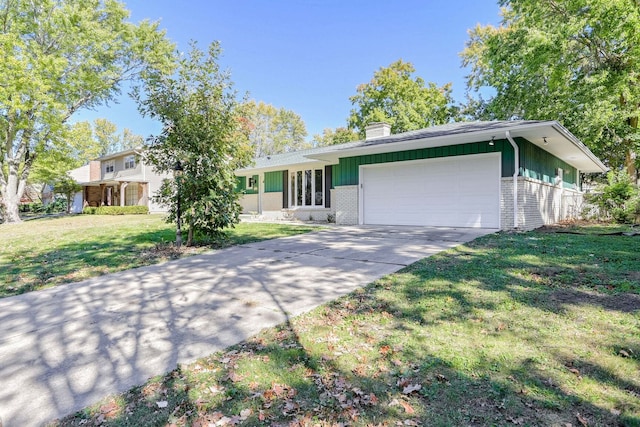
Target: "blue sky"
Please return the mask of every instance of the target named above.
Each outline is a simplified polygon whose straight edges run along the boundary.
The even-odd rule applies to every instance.
[[[496,0],[421,0],[396,1],[384,0],[188,0],[124,0],[134,23],[144,19],[157,20],[179,50],[187,51],[189,40],[195,40],[203,51],[214,39],[221,43],[223,54],[220,62],[222,67],[229,70],[236,89],[242,94],[247,92],[250,98],[294,111],[304,119],[310,139],[325,128],[345,126],[351,107],[349,97],[355,94],[358,85],[369,81],[376,70],[400,59],[414,64],[418,76],[438,84],[453,83],[453,94],[457,101],[464,101],[466,70],[462,69],[459,54],[468,38],[467,30],[478,24],[499,24],[499,8]],[[146,137],[159,131],[160,125],[137,114],[136,106],[124,93],[118,103],[74,116],[75,121],[104,117],[117,124],[121,131],[125,127]]]

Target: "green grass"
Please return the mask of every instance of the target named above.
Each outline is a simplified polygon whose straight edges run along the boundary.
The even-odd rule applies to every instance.
[[[164,217],[159,215],[140,215],[106,216],[80,215],[28,221],[17,224],[0,224],[0,297],[7,297],[92,277],[204,252],[211,249],[308,232],[313,228],[280,224],[252,223],[240,223],[235,228],[226,230],[218,239],[178,250],[172,245],[175,240],[175,225],[164,222]]]
[[[640,426],[640,237],[597,235],[620,228],[600,226],[572,229],[585,235],[538,232],[492,235],[421,261],[279,327],[266,330],[246,342],[186,365],[119,396],[114,396],[53,424],[57,426],[101,425],[118,426],[210,425],[369,426],[419,425],[438,426],[539,426]]]

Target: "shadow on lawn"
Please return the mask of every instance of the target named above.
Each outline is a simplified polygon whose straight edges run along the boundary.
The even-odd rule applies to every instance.
[[[285,321],[270,341],[257,338],[233,347],[225,353],[204,358],[192,365],[180,367],[160,379],[134,389],[120,398],[109,399],[93,410],[62,421],[59,425],[81,425],[87,417],[101,425],[164,425],[168,424],[206,426],[210,423],[256,425],[312,425],[320,422],[365,425],[394,425],[399,419],[406,425],[526,425],[581,424],[578,414],[591,425],[640,425],[640,416],[632,412],[612,413],[592,402],[575,395],[532,360],[525,360],[507,373],[486,371],[476,375],[458,369],[438,352],[406,348],[395,350],[382,341],[369,343],[377,350],[371,359],[358,361],[363,369],[346,369],[340,358],[349,356],[349,348],[338,357],[328,345],[321,351],[315,349],[298,321],[290,319],[286,303],[264,283],[259,284],[275,305],[274,312]],[[433,270],[435,263],[426,260],[401,272],[419,277],[418,286],[391,285],[389,290],[403,294],[405,305],[379,298],[380,284],[369,287],[367,295],[354,295],[331,304],[329,310],[342,312],[335,318],[326,318],[327,327],[342,328],[344,318],[387,312],[391,321],[404,327],[400,334],[410,334],[412,329],[407,320],[433,325],[447,321],[473,319],[479,309],[498,309],[495,301],[474,299],[451,280],[455,277],[474,282],[479,290],[508,295],[514,302],[554,313],[561,312],[574,302],[548,302],[556,287],[547,288],[525,273],[539,265],[509,259],[508,249],[504,259],[495,259],[495,253],[465,252],[453,257],[449,254],[437,259],[439,270]],[[183,323],[186,313],[174,306],[175,301],[165,297],[178,285],[165,280],[151,290],[145,290],[141,305],[123,313],[122,318],[109,323],[91,321],[90,326],[118,330],[118,321],[130,323],[143,320],[136,314],[145,311],[145,305],[164,304],[165,321],[171,331],[178,334],[192,322]],[[113,347],[114,354],[104,365],[108,377],[140,383],[140,378],[130,379],[118,360],[140,368],[150,357],[149,344],[131,336],[135,343],[133,354],[117,354],[126,348]],[[635,383],[585,359],[584,374],[617,389],[638,392]],[[74,373],[63,371],[58,379],[55,375],[44,379],[51,395],[59,393]],[[252,363],[259,367],[268,367],[270,382],[262,383],[239,371]],[[61,341],[69,358],[82,362],[82,355],[71,351],[78,346],[61,332],[53,338]],[[166,366],[174,366],[189,343],[171,343]],[[422,303],[431,296],[448,301],[443,307],[431,307]],[[436,278],[443,288],[425,291],[419,284]],[[110,331],[100,329],[98,335],[108,349]],[[211,340],[205,324],[196,333],[204,341]],[[43,332],[40,352],[47,355],[48,333]],[[205,301],[192,309],[192,313],[212,309]],[[561,353],[548,355],[561,364],[568,364]],[[360,330],[353,333],[366,343],[368,330]],[[555,268],[567,269],[561,261],[549,262]],[[488,366],[501,361],[488,357],[483,363]],[[105,300],[97,298],[88,302],[90,307]],[[242,283],[243,271],[239,271],[235,283]],[[238,306],[236,314],[251,308]],[[33,324],[40,322],[34,309]],[[90,386],[99,386],[99,375]],[[611,304],[611,300],[601,299],[600,304]],[[482,244],[472,244],[472,248],[480,249]],[[522,339],[536,340],[533,334]],[[59,409],[67,404],[60,399]],[[533,396],[526,389],[536,390]],[[560,249],[546,248],[554,253]],[[206,389],[194,390],[204,384]],[[341,286],[338,278],[333,285]]]
[[[0,263],[1,278],[0,287],[0,297],[13,296],[63,283],[74,282],[107,273],[156,263],[162,259],[162,253],[154,253],[153,249],[161,245],[170,245],[174,236],[171,231],[161,230],[152,232],[142,232],[132,237],[122,238],[114,231],[113,235],[101,242],[88,241],[79,241],[58,246],[55,250],[33,252],[25,250],[14,253],[10,259]]]
[[[485,371],[475,375],[463,372],[437,352],[407,347],[395,349],[384,341],[370,342],[369,330],[360,330],[355,333],[361,341],[376,349],[374,357],[363,361],[354,369],[346,369],[340,357],[350,357],[348,353],[338,356],[329,344],[320,352],[309,340],[317,335],[306,336],[308,325],[297,319],[292,320],[280,298],[263,283],[263,287],[286,320],[268,340],[260,336],[230,348],[227,352],[201,359],[194,365],[177,369],[160,379],[129,392],[118,406],[120,412],[112,411],[108,401],[96,411],[65,420],[61,425],[79,425],[85,417],[109,425],[229,425],[285,425],[294,426],[347,424],[352,425],[460,425],[482,426],[487,425],[640,425],[640,416],[633,412],[637,406],[616,408],[621,412],[613,412],[575,394],[535,360],[527,359],[507,371]],[[386,285],[378,283],[366,289],[330,304],[325,319],[321,313],[318,327],[348,328],[343,320],[370,314],[386,313],[402,333],[411,334],[412,330],[406,319],[425,324],[471,319],[479,308],[490,310],[498,307],[489,301],[479,302],[473,300],[453,283],[447,289],[433,290],[415,286],[389,286],[389,290],[403,293],[408,304],[402,306],[378,297],[378,291]],[[479,287],[501,293],[506,292],[521,303],[556,312],[565,304],[584,303],[580,301],[554,302],[550,308],[547,298],[556,290],[539,289],[537,283],[507,275],[501,283],[475,277]],[[547,355],[568,368],[574,366],[582,375],[616,390],[637,395],[639,386],[607,369],[585,360],[573,366],[575,361],[558,352],[550,351]],[[428,262],[403,270],[421,278],[420,283],[435,278],[446,284],[453,271],[435,273]],[[451,305],[434,314],[431,307],[421,305],[425,298],[451,300]],[[271,381],[250,378],[252,365],[267,373]],[[486,256],[464,256],[464,263],[479,265],[487,262]],[[480,362],[487,366],[501,364],[500,360],[488,357]],[[208,390],[189,393],[204,384]],[[612,303],[605,298],[599,302],[604,306]],[[158,402],[168,402],[165,409],[158,407]],[[521,339],[536,339],[533,335]],[[527,289],[536,291],[534,296]]]

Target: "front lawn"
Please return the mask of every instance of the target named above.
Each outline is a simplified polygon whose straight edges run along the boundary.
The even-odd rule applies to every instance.
[[[571,229],[539,231],[519,234],[503,233],[488,236],[421,261],[345,297],[262,333],[243,343],[179,368],[120,395],[111,397],[53,424],[59,426],[100,425],[127,426],[192,426],[253,425],[324,426],[344,425],[365,426],[489,426],[640,426],[640,236],[596,235],[613,229],[605,227],[584,227]],[[568,234],[549,231],[568,231],[587,234]]]
[[[109,273],[161,262],[166,260],[204,252],[211,249],[303,233],[313,230],[311,227],[260,223],[240,223],[235,228],[226,230],[222,238],[179,251],[172,245],[175,240],[175,225],[166,223],[162,215],[134,215],[112,216],[79,215],[27,221],[17,224],[4,224],[0,226],[0,298],[11,296]]]

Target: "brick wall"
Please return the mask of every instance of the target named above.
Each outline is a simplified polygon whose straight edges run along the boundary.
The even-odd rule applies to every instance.
[[[525,230],[531,230],[547,224],[552,224],[564,220],[579,217],[582,204],[582,193],[574,190],[561,188],[561,187],[530,178],[518,177],[518,214],[519,228]],[[502,178],[501,185],[501,229],[513,229],[513,178]]]
[[[359,210],[358,199],[358,185],[352,185],[350,186],[340,186],[335,188],[332,197],[332,207],[335,207],[335,215],[336,223],[342,225],[354,225],[358,224],[358,214]]]

